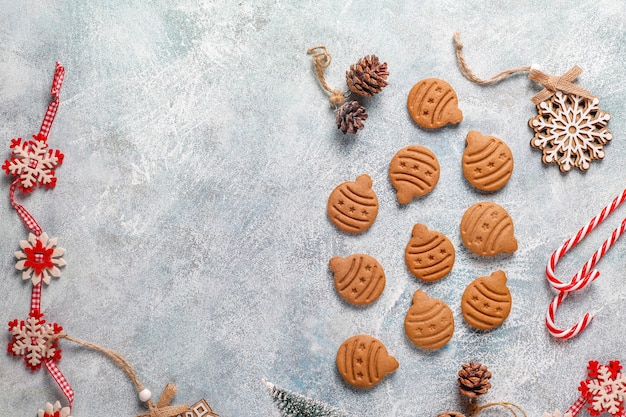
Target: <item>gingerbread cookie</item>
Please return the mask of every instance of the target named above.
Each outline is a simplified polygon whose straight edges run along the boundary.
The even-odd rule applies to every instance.
[[[417,277],[425,281],[435,281],[442,278],[448,274],[452,268],[455,260],[455,251],[454,247],[448,238],[440,232],[429,230],[424,224],[415,224],[412,230],[412,237],[409,241],[405,249],[405,262],[410,272]]]
[[[370,227],[376,218],[378,211],[378,200],[376,195],[372,188],[372,181],[370,176],[366,174],[362,174],[353,182],[345,182],[339,185],[333,190],[328,199],[327,210],[329,218],[340,230],[350,233],[359,233],[364,231]]]
[[[467,209],[462,218],[460,228],[463,243],[469,250],[478,255],[485,256],[493,256],[502,253],[511,253],[517,250],[518,244],[514,234],[514,225],[511,217],[504,208],[495,203],[489,202],[480,202]]]
[[[462,158],[462,167],[464,176],[472,186],[484,191],[495,191],[501,188],[507,183],[511,176],[514,166],[512,153],[509,147],[499,138],[492,136],[484,136],[478,131],[473,130],[468,133],[466,139],[467,145]]]
[[[329,265],[334,274],[334,281],[336,289],[342,298],[346,301],[353,304],[362,305],[371,303],[379,297],[384,289],[386,281],[384,270],[377,260],[371,256],[366,254],[355,254],[345,258],[337,257],[330,258]]]
[[[433,190],[439,180],[440,174],[440,167],[437,159],[434,153],[425,147],[412,145],[401,149],[395,154],[390,163],[389,170],[389,177],[393,186],[397,191],[397,198],[399,203],[406,204],[410,202],[413,198],[422,196]]]
[[[406,315],[404,323],[405,332],[409,339],[418,347],[429,350],[435,350],[444,346],[452,337],[454,330],[454,322],[453,313],[446,303],[434,298],[430,298],[424,291],[418,290],[413,294],[412,305]]]
[[[377,339],[368,335],[357,335],[350,338],[343,343],[338,350],[336,360],[337,368],[340,374],[346,382],[356,387],[363,388],[367,388],[375,385],[382,380],[384,376],[395,371],[399,365],[398,361],[393,357],[389,355],[384,345]]]
[[[461,308],[464,319],[472,327],[482,330],[490,330],[500,325],[508,316],[511,310],[512,300],[510,292],[506,284],[506,276],[503,271],[499,270],[488,276],[480,277],[475,280],[467,287],[462,296],[462,303]]]
[[[458,99],[455,91],[448,83],[440,79],[434,78],[429,78],[421,81],[414,85],[411,90],[408,97],[407,104],[409,113],[414,121],[422,127],[430,129],[441,127],[449,123],[453,124],[457,124],[462,120],[463,116],[461,111],[458,107]]]

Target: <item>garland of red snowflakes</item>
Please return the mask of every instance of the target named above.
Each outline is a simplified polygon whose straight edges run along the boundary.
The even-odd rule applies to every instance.
[[[169,405],[176,392],[176,387],[168,383],[156,404],[151,400],[152,393],[143,387],[129,363],[118,353],[89,342],[74,338],[65,333],[59,324],[47,322],[41,309],[42,287],[62,275],[60,268],[67,265],[63,258],[64,249],[57,247],[57,238],[50,238],[35,219],[16,199],[16,190],[23,195],[33,192],[37,187],[54,188],[57,180],[55,170],[63,161],[64,155],[58,150],[48,148],[48,136],[59,106],[59,94],[65,75],[64,67],[57,62],[50,93],[52,98],[38,133],[32,136],[33,140],[11,139],[11,156],[3,162],[2,169],[14,179],[9,188],[9,197],[11,204],[29,231],[28,238],[19,242],[21,250],[14,253],[17,260],[16,269],[22,271],[22,279],[31,281],[32,287],[28,317],[21,320],[16,318],[7,323],[11,338],[8,344],[8,354],[23,358],[27,369],[37,372],[43,365],[58,385],[68,402],[68,407],[62,407],[59,401],[46,404],[45,409],[38,411],[38,417],[69,417],[74,399],[74,391],[58,366],[62,351],[58,345],[58,339],[63,339],[103,353],[110,358],[127,373],[138,391],[140,400],[146,404],[148,411],[137,417],[167,417],[171,416],[200,417],[217,416],[203,399],[192,405]]]

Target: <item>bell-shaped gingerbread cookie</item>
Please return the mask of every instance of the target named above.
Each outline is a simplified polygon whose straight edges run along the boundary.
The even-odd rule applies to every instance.
[[[462,303],[461,308],[464,319],[471,326],[480,330],[490,330],[500,325],[508,316],[511,310],[512,300],[511,294],[506,284],[507,278],[503,271],[499,270],[488,276],[480,277],[475,280],[467,287],[462,296]]]
[[[378,211],[378,200],[376,195],[372,188],[372,180],[370,176],[366,174],[362,174],[355,181],[345,182],[337,186],[331,193],[328,200],[327,208],[327,212],[330,219],[340,230],[350,233],[359,233],[364,231],[370,227],[376,218]]]
[[[442,301],[434,298],[430,298],[425,292],[418,290],[414,294],[412,304],[406,315],[404,323],[405,332],[408,338],[418,347],[429,350],[436,350],[446,345],[453,335],[454,329],[454,320],[452,312],[448,305]]]
[[[371,336],[360,334],[352,337],[346,340],[340,347],[337,352],[336,361],[337,368],[340,374],[346,382],[356,387],[363,388],[367,388],[375,385],[381,381],[384,376],[395,371],[399,365],[397,360],[388,354],[387,350],[381,341]]]
[[[425,281],[435,281],[442,278],[448,274],[452,268],[455,260],[455,251],[454,247],[448,238],[440,232],[428,229],[424,224],[415,224],[412,231],[412,237],[409,241],[405,249],[405,261],[408,268],[416,277]]]
[[[493,256],[502,253],[511,253],[517,250],[518,243],[514,235],[514,227],[512,219],[506,210],[498,204],[491,202],[481,202],[475,204],[466,210],[462,218],[460,227],[462,240],[464,244],[469,250],[478,255],[485,256]]]
[[[463,116],[461,111],[458,107],[458,98],[456,93],[452,87],[446,82],[437,78],[429,78],[420,81],[412,87],[408,97],[407,104],[409,113],[415,122],[422,127],[430,129],[441,127],[449,123],[453,124],[457,124],[462,120]]]
[[[374,301],[380,296],[384,289],[386,281],[384,270],[378,261],[370,255],[364,254],[354,254],[345,258],[339,257],[334,257],[330,259],[329,264],[330,268],[334,273],[334,280],[335,286],[338,292],[343,299],[350,303],[360,305],[368,304]]]
[[[389,177],[393,186],[397,191],[397,199],[400,204],[407,204],[415,197],[420,197],[431,192],[439,180],[440,174],[440,168],[439,163],[434,153],[425,147],[421,146],[410,145],[398,151],[391,160],[389,168]]]
[[[495,191],[503,187],[508,181],[512,174],[514,165],[512,153],[510,149],[505,142],[496,137],[482,135],[479,131],[473,130],[468,133],[466,139],[467,145],[462,157],[462,165],[463,173],[465,177],[471,185],[483,191]]]

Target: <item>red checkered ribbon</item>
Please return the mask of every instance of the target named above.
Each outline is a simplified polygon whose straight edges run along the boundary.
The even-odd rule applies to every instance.
[[[590,396],[581,396],[567,409],[565,414],[570,413],[572,417],[575,417],[578,413],[581,410],[588,400]]]
[[[32,286],[31,299],[31,307],[30,311],[33,312],[40,312],[41,301],[42,293],[43,280],[40,280],[38,284]]]
[[[55,72],[50,92],[53,98],[49,105],[41,125],[40,130],[36,137],[39,140],[47,140],[51,126],[54,120],[59,104],[59,93],[64,79],[65,71],[63,67],[57,60]]]
[[[70,385],[56,364],[53,360],[44,360],[43,362],[50,374],[58,385],[64,394],[68,401],[71,410],[74,397],[74,392]]]
[[[617,196],[596,216],[591,219],[589,223],[580,229],[575,236],[565,241],[551,256],[546,269],[546,277],[551,287],[558,292],[550,304],[546,316],[546,325],[551,335],[561,339],[569,339],[582,332],[593,319],[593,315],[587,312],[580,321],[568,329],[562,329],[555,325],[556,310],[570,293],[583,289],[600,276],[600,272],[594,268],[597,263],[609,250],[626,230],[626,217],[621,223],[602,244],[592,256],[571,279],[569,282],[562,282],[556,276],[554,270],[558,262],[568,251],[572,249],[619,207],[626,199],[626,188],[621,194]]]
[[[10,189],[10,200],[11,204],[28,229],[36,236],[40,236],[43,230],[35,219],[23,206],[16,202],[15,197],[15,188],[20,184],[20,179],[18,178],[11,184]]]

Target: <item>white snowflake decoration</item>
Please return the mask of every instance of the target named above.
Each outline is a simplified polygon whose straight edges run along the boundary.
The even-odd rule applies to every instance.
[[[10,147],[12,150],[12,157],[6,160],[2,167],[6,173],[19,178],[19,188],[24,192],[30,192],[38,185],[42,185],[48,188],[52,188],[56,185],[55,168],[62,164],[64,156],[60,151],[56,150],[48,149],[48,145],[46,140],[37,139],[23,142],[22,138],[13,139]]]
[[[590,405],[589,409],[592,416],[598,416],[601,412],[606,411],[615,416],[620,414],[623,410],[623,404],[626,397],[626,375],[621,374],[621,365],[615,361],[608,366],[599,364],[592,362],[590,366],[590,376],[595,379],[584,381],[581,385],[581,391],[591,397],[588,400]]]
[[[55,324],[51,325],[46,323],[42,318],[42,314],[32,313],[28,319],[20,321],[16,320],[9,323],[9,330],[13,336],[12,340],[8,345],[9,352],[16,356],[23,356],[27,367],[33,370],[39,369],[43,361],[48,360],[59,360],[61,355],[61,351],[57,346],[58,334],[62,331],[61,327]]]
[[[62,409],[60,402],[56,401],[54,404],[46,403],[45,410],[38,409],[38,417],[71,417],[69,412],[71,412],[69,407],[63,407]]]
[[[588,99],[572,94],[567,94],[557,91],[550,99],[537,104],[538,115],[528,121],[530,126],[536,132],[531,141],[531,146],[543,150],[543,163],[557,163],[562,172],[568,172],[574,167],[578,167],[581,171],[585,171],[589,168],[591,160],[599,160],[605,157],[603,146],[612,139],[612,135],[606,128],[611,114],[599,110],[599,102],[598,98]]]
[[[50,283],[51,276],[55,278],[59,278],[61,274],[59,267],[65,266],[66,262],[62,257],[65,251],[65,249],[56,247],[58,238],[51,238],[44,232],[38,237],[30,233],[28,239],[20,241],[20,247],[23,249],[14,253],[18,261],[15,266],[18,270],[22,271],[23,280],[32,279],[33,285],[37,285],[42,281],[46,284]]]

